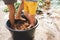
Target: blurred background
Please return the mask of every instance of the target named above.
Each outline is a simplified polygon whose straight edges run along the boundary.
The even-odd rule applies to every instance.
[[[50,0],[46,2],[46,0],[39,0],[38,3],[37,13],[36,11],[37,15],[36,13],[36,18],[38,21],[39,25],[36,30],[35,33],[35,35],[34,40],[60,40],[60,0]],[[13,40],[11,34],[6,27],[6,22],[9,18],[8,19],[9,14],[9,10],[7,6],[6,6],[2,0],[0,0],[0,40]],[[21,1],[19,0],[13,5],[15,5],[16,11],[17,12],[18,11],[18,7],[21,3]],[[50,4],[47,4],[48,3]]]

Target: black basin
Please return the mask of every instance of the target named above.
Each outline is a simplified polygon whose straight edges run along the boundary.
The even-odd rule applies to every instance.
[[[6,22],[7,28],[11,33],[13,37],[14,40],[33,40],[34,36],[34,34],[35,30],[38,25],[38,21],[36,19],[36,23],[35,26],[29,29],[25,30],[16,30],[12,29],[10,21],[9,20]],[[15,22],[18,22],[23,23],[23,21],[19,20],[15,20]],[[27,19],[27,21],[28,21],[28,20]]]

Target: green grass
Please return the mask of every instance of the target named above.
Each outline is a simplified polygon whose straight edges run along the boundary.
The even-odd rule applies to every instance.
[[[18,8],[20,4],[21,3],[18,2],[14,3],[14,4],[16,12],[18,11]],[[9,12],[9,11],[8,7],[5,7],[4,10],[4,12]],[[40,3],[42,3],[42,0],[39,0]]]
[[[14,3],[14,4],[16,11],[16,13],[20,4],[21,3],[18,2]],[[4,10],[4,12],[9,12],[9,11],[8,7],[5,7]]]

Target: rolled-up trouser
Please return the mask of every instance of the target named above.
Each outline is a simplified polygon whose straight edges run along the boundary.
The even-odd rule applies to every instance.
[[[5,4],[13,4],[18,1],[16,0],[3,0]]]

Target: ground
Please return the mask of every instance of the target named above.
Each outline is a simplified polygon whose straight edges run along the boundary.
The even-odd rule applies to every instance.
[[[38,19],[38,24],[39,24],[37,28],[36,28],[34,40],[60,40],[60,15],[59,11],[60,9],[53,9],[51,8],[48,12],[52,14],[51,15],[47,15],[45,14],[47,12],[43,12],[45,13],[43,14],[41,15],[36,15],[37,21]],[[6,21],[8,20],[8,16],[9,14],[8,13],[4,13],[3,11],[4,7],[5,6],[3,2],[1,0],[0,5],[0,40],[12,40],[12,38],[11,34],[7,28],[6,27]],[[1,3],[2,3],[2,4],[1,5]]]

